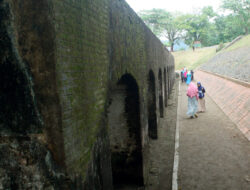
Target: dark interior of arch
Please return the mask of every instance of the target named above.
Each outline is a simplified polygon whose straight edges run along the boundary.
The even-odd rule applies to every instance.
[[[119,189],[125,185],[131,186],[143,186],[143,174],[142,155],[140,113],[139,95],[139,91],[138,86],[134,78],[129,74],[125,74],[118,82],[116,87],[111,94],[111,103],[109,107],[109,115],[108,113],[109,120],[110,140],[113,181],[115,189]]]
[[[166,68],[164,68],[164,93],[165,107],[167,107],[167,103],[168,101],[167,102],[168,98],[168,92],[169,92],[167,88],[167,78],[166,74],[167,76],[166,72]]]
[[[159,70],[158,78],[159,82],[159,105],[160,117],[164,118],[163,117],[163,112],[164,114],[163,105],[163,96],[162,81],[162,72],[163,71]]]
[[[153,139],[157,139],[157,123],[156,106],[156,101],[155,84],[155,79],[154,74],[151,70],[149,73],[148,80],[148,98],[147,96],[148,104],[147,102],[148,110],[148,131],[149,137]]]
[[[168,89],[169,95],[171,90],[170,88],[171,84],[170,86],[170,69],[171,68],[167,67],[167,77],[168,79],[167,82],[168,80],[168,84],[167,87],[168,85]],[[169,97],[168,96],[168,98],[169,98]]]
[[[10,11],[8,7],[5,10],[1,5],[0,10],[0,37],[1,35],[0,44],[0,79],[1,83],[0,88],[0,106],[1,104],[0,113],[0,134],[13,134],[24,135],[31,132],[36,132],[40,131],[39,125],[40,125],[39,119],[36,113],[33,98],[31,94],[31,85],[29,81],[28,71],[25,66],[25,63],[21,63],[21,60],[18,59],[17,51],[15,51],[13,42],[12,42],[11,38],[14,38],[7,26],[10,19]]]

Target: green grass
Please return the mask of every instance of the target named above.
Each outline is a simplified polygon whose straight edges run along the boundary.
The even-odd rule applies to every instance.
[[[172,53],[175,59],[176,69],[177,70],[179,70],[185,67],[190,70],[193,69],[195,69],[201,65],[205,63],[214,56],[216,55],[216,46],[212,46],[214,47],[209,47],[198,49],[197,48],[194,52],[190,49],[185,51],[180,51],[174,52]],[[231,51],[239,48],[246,47],[250,46],[250,35],[246,35],[248,36],[245,36],[240,40],[235,43],[231,46],[224,50],[217,52],[220,53]]]
[[[226,49],[225,49],[220,52],[226,52],[234,50],[239,48],[244,47],[250,46],[250,34],[246,36],[245,36],[241,39],[235,43],[231,46]]]
[[[214,46],[212,47],[197,49],[193,52],[192,50],[181,51],[175,52],[172,53],[175,59],[176,69],[176,70],[180,70],[181,68],[185,67],[190,70],[193,69],[197,68],[197,67],[206,62],[216,54],[216,47]]]

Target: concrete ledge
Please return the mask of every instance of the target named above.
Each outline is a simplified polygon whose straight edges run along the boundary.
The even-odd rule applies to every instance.
[[[206,89],[206,91],[216,103],[224,112],[237,126],[244,135],[250,142],[250,89],[249,83],[247,83],[226,77],[216,74],[203,71],[199,70],[195,72],[195,78],[199,80],[203,84]]]
[[[222,49],[220,50],[222,51],[228,48],[234,44],[242,38],[244,36],[239,36],[236,38]]]
[[[220,75],[220,74],[207,71],[200,69],[199,68],[200,71],[205,72],[209,74],[217,76],[222,78],[233,82],[239,84],[248,88],[250,88],[250,83],[248,82],[247,82],[240,80],[232,78],[222,75]]]

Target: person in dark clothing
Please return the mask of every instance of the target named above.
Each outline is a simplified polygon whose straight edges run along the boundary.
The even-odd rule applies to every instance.
[[[184,81],[184,70],[181,70],[181,80],[183,84]]]
[[[198,93],[199,99],[198,98],[199,108],[199,112],[204,112],[206,111],[205,100],[205,89],[201,84],[199,81],[197,84],[198,89]]]
[[[192,82],[194,78],[194,73],[192,69],[191,71],[191,78]]]

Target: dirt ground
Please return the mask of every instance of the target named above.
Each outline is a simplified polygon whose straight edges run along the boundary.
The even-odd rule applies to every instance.
[[[164,118],[161,118],[158,122],[160,127],[158,129],[158,140],[151,140],[150,143],[149,157],[150,163],[150,167],[148,183],[145,189],[148,190],[172,190],[172,177],[173,169],[175,141],[175,136],[176,122],[177,114],[178,92],[178,79],[174,86],[171,94],[168,100],[168,104],[167,109],[165,106],[165,111]]]
[[[243,136],[239,130],[233,123],[213,101],[206,93],[206,102],[207,112],[198,114],[199,117],[195,119],[189,119],[186,114],[187,108],[187,100],[186,91],[187,87],[185,84],[181,84],[181,96],[179,100],[180,108],[179,112],[180,142],[179,153],[180,157],[179,164],[178,180],[179,190],[250,190],[250,142]]]

